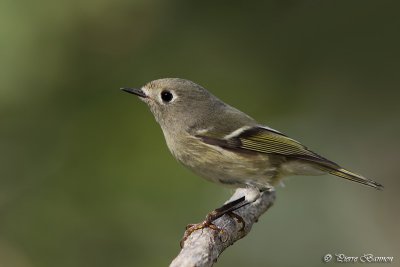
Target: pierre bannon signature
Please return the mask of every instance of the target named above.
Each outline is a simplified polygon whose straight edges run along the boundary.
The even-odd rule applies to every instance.
[[[365,254],[361,256],[349,256],[342,253],[338,254],[333,254],[336,256],[334,257],[330,254],[325,255],[323,259],[326,263],[331,261],[333,258],[338,263],[392,263],[395,257],[391,256],[376,256],[372,254],[368,253]]]

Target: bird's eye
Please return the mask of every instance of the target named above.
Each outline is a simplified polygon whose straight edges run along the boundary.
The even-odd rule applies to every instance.
[[[169,91],[166,90],[161,92],[161,97],[164,103],[165,102],[170,102],[173,98],[173,94]]]

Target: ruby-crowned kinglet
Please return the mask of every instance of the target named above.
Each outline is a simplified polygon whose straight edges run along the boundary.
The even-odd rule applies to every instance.
[[[320,175],[328,173],[378,189],[384,188],[381,184],[345,169],[333,162],[313,152],[297,141],[272,128],[262,125],[246,114],[226,104],[202,87],[190,81],[176,78],[166,78],[150,82],[140,89],[121,88],[125,91],[136,95],[147,104],[161,127],[169,149],[176,159],[197,174],[210,181],[227,186],[250,188],[252,193],[245,196],[245,201],[249,203],[257,199],[262,191],[273,188],[283,177],[293,175]],[[231,211],[237,209],[228,205],[227,210]]]

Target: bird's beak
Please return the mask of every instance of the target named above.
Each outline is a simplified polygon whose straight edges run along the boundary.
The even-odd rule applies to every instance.
[[[147,96],[141,89],[131,88],[121,88],[121,90],[122,90],[129,93],[136,95],[142,98],[147,98]]]

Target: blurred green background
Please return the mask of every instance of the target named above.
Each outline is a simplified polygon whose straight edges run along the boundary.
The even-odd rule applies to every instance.
[[[243,3],[228,1],[128,1],[124,0],[20,1],[2,0],[0,4],[0,165],[0,267],[167,266],[179,250],[179,241],[187,224],[201,221],[206,213],[226,201],[232,192],[198,178],[176,162],[167,149],[160,129],[145,105],[132,96],[120,91],[123,86],[138,87],[151,80],[164,77],[180,77],[196,81],[225,101],[249,114],[258,120],[301,141],[317,152],[355,171],[377,180],[385,185],[383,193],[333,177],[295,177],[286,179],[284,188],[278,188],[278,198],[273,208],[262,217],[249,236],[228,249],[220,258],[217,266],[326,266],[321,259],[326,253],[343,253],[350,256],[372,253],[377,256],[394,256],[397,265],[400,257],[399,168],[400,22],[398,1],[261,1]]]

